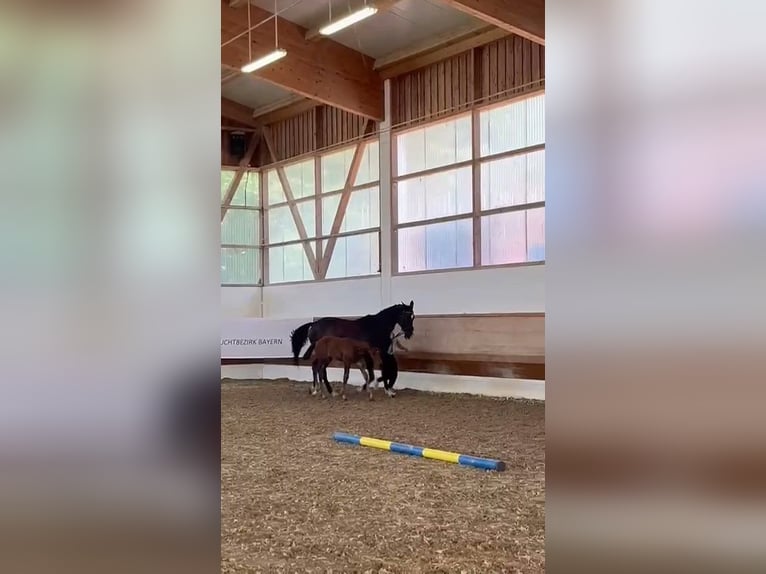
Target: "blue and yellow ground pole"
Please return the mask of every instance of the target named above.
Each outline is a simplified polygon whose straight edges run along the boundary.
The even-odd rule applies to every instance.
[[[333,437],[335,441],[385,450],[397,453],[465,465],[487,470],[502,471],[506,469],[505,463],[498,460],[472,456],[389,441],[338,432],[334,432]]]

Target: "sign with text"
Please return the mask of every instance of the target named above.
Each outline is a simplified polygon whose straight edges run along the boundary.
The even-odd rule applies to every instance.
[[[313,318],[293,319],[236,318],[238,319],[224,319],[222,323],[221,342],[221,359],[250,358],[287,358],[292,357],[290,338],[291,332],[299,326],[312,321]]]

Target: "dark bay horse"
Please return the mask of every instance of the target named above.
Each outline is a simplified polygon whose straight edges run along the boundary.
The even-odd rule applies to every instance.
[[[324,336],[332,336],[348,338],[364,341],[378,350],[383,365],[382,369],[387,370],[396,359],[389,352],[391,344],[391,334],[397,325],[402,329],[405,339],[411,338],[414,331],[414,302],[402,303],[390,306],[373,315],[366,315],[360,318],[351,320],[332,317],[326,317],[300,326],[291,333],[291,342],[295,364],[299,364],[299,356],[301,350],[308,340],[309,347],[302,359],[308,359],[313,352],[316,342]],[[392,384],[385,383],[387,395],[393,396]]]

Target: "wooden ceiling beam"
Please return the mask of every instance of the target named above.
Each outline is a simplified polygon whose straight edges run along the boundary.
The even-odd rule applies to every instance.
[[[411,53],[398,60],[393,61],[389,58],[376,65],[380,74],[384,79],[391,78],[410,72],[441,61],[456,55],[487,44],[508,36],[509,32],[503,29],[490,26],[452,39],[437,47],[431,47],[419,52]]]
[[[258,127],[258,125],[253,119],[253,109],[234,101],[222,97],[221,102],[221,116],[252,127]]]
[[[498,27],[543,45],[545,44],[545,0],[440,0],[445,4],[494,26]]]
[[[305,41],[306,29],[282,18],[278,18],[279,46],[287,51],[287,56],[272,64],[253,73],[262,79],[308,98],[375,120],[383,120],[383,80],[373,68],[374,60],[366,55],[328,39],[315,43]],[[251,31],[251,50],[248,46],[248,17],[246,8],[232,8],[226,0],[221,0],[221,14],[222,36],[221,61],[223,65],[239,69],[250,60],[250,50],[253,58],[266,54],[274,49],[275,43],[273,20]],[[268,18],[271,13],[251,5],[251,20],[257,22]],[[242,34],[242,36],[233,41],[228,40]]]

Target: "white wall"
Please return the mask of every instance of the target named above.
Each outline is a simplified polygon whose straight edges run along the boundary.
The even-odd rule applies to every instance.
[[[527,312],[544,312],[544,265],[532,266],[432,273],[416,275],[395,276],[391,278],[391,300],[384,305],[414,300],[416,314],[506,313]]]
[[[345,280],[267,286],[263,288],[263,316],[270,318],[281,318],[323,316],[355,316],[378,312],[381,308],[381,277],[370,277]]]
[[[261,308],[262,292],[262,287],[221,287],[221,313],[223,318],[252,317],[262,317],[262,312]]]
[[[544,265],[432,273],[385,278],[379,277],[258,287],[222,287],[223,314],[227,317],[252,317],[283,318],[317,316],[354,316],[374,313],[385,307],[398,302],[414,300],[416,313],[423,314],[497,313],[545,312],[544,289]],[[261,311],[261,297],[264,305]]]

